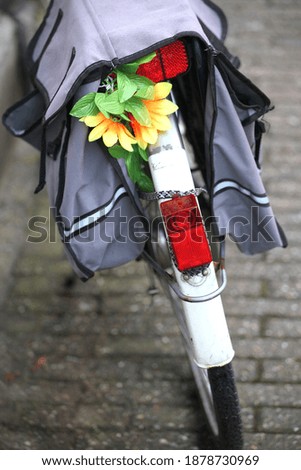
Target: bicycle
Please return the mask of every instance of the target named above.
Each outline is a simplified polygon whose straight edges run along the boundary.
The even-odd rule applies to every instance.
[[[189,156],[184,143],[188,146],[184,123],[179,124],[181,107],[178,115],[171,118],[171,129],[161,134],[156,144],[149,146],[149,168],[155,190],[152,194],[139,192],[151,225],[150,241],[142,257],[156,275],[170,301],[172,307],[177,317],[201,403],[206,418],[208,430],[218,448],[227,449],[241,449],[243,445],[243,435],[239,401],[231,362],[234,355],[221,300],[221,294],[226,285],[226,273],[224,263],[224,239],[214,236],[214,227],[204,228],[202,209],[207,216],[205,220],[210,221],[211,217],[208,212],[209,204],[206,188],[196,188],[196,173],[199,181],[201,172],[194,155]],[[219,286],[216,275],[219,271],[221,279]],[[212,251],[219,258],[214,261],[212,257]],[[211,239],[211,249],[207,238]],[[197,255],[193,254],[194,250],[198,251]],[[178,60],[175,56],[171,60]]]

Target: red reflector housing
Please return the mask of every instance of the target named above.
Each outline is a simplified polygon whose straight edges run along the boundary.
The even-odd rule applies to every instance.
[[[182,197],[176,197],[171,200],[161,203],[160,207],[162,215],[164,219],[169,241],[176,260],[177,266],[180,271],[184,271],[204,265],[208,265],[212,260],[212,256],[201,214],[195,195],[189,195]]]
[[[148,63],[140,65],[137,71],[137,74],[144,76],[156,83],[162,81],[173,78],[187,71],[189,66],[188,56],[183,41],[179,40],[161,48],[156,51],[156,56]]]

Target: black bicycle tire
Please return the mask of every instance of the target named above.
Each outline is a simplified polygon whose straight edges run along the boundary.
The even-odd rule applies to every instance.
[[[233,368],[231,362],[223,366],[213,367],[206,369],[198,367],[194,360],[190,347],[189,341],[187,341],[186,324],[183,313],[181,302],[170,289],[165,282],[161,280],[161,284],[169,299],[172,308],[177,318],[182,335],[184,344],[190,364],[201,408],[204,416],[207,433],[206,441],[217,449],[224,450],[229,449],[238,450],[243,448],[243,430],[240,406]],[[213,420],[216,421],[217,430],[212,422],[211,414],[214,414]],[[209,389],[209,393],[210,397],[206,397],[206,389]]]
[[[243,430],[240,405],[233,368],[231,362],[223,366],[213,367],[206,369],[198,367],[194,360],[191,352],[184,337],[184,342],[189,360],[199,400],[206,426],[206,442],[210,443],[216,449],[225,450],[227,449],[238,450],[243,448]]]
[[[232,364],[230,363],[220,367],[215,367],[208,369],[208,375],[212,396],[218,427],[218,434],[215,438],[216,444],[220,450],[238,450],[243,449],[243,431],[239,401]]]

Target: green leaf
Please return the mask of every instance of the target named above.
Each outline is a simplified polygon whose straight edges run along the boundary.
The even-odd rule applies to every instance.
[[[101,103],[101,108],[103,109],[107,112],[114,115],[119,115],[123,113],[125,109],[124,103],[120,103],[118,90],[117,92],[117,89],[115,92],[108,94],[104,94],[104,98]]]
[[[152,181],[151,178],[142,171],[139,178],[139,181],[137,181],[137,184],[142,191],[147,192],[153,192],[154,190],[154,186]]]
[[[105,94],[103,93],[96,93],[95,100],[95,104],[100,112],[107,118],[109,119],[110,118],[110,114],[103,108],[103,103],[105,99]]]
[[[121,116],[120,117],[124,120],[128,122],[130,122],[130,120],[128,116],[124,113],[123,113],[119,115]]]
[[[155,95],[155,89],[153,85],[149,85],[151,86],[144,86],[139,89],[135,95],[137,97],[148,100],[153,100]]]
[[[148,55],[141,58],[135,61],[135,64],[141,65],[142,64],[149,63],[156,55],[156,53],[155,52],[148,54]]]
[[[94,101],[96,105],[99,109],[100,110],[101,110],[102,104],[103,103],[105,98],[105,94],[103,93],[97,93],[96,92]]]
[[[154,86],[155,85],[154,82],[146,77],[136,74],[132,74],[128,75],[131,81],[132,80],[134,82],[138,89],[146,87]]]
[[[126,165],[129,176],[133,182],[137,184],[142,191],[149,192],[153,191],[154,189],[153,183],[150,177],[144,172],[142,164],[140,150],[137,144],[136,146],[135,144],[133,153],[129,153],[126,159]]]
[[[134,95],[137,90],[137,86],[134,82],[134,81],[129,78],[128,75],[118,70],[116,71],[117,75],[117,84],[118,88],[119,100],[122,104],[123,103],[129,99]]]
[[[81,98],[73,107],[71,111],[70,110],[70,115],[75,116],[73,117],[81,118],[86,116],[95,115],[99,112],[98,108],[95,104],[95,97],[96,93],[89,93]]]
[[[125,64],[121,66],[118,67],[118,71],[120,71],[126,74],[135,74],[139,66],[138,64],[134,63],[128,63],[130,64]]]
[[[127,159],[129,154],[132,152],[129,152],[122,147],[118,145],[114,145],[113,147],[108,148],[108,150],[111,156],[118,159],[121,158]]]
[[[141,166],[140,168],[141,163],[139,155],[135,152],[131,152],[126,159],[126,165],[129,176],[135,184],[139,181],[141,172]]]
[[[147,162],[148,160],[148,155],[146,151],[147,150],[142,149],[138,144],[138,151],[140,156],[143,160]]]
[[[141,125],[146,126],[150,126],[151,122],[150,116],[148,111],[146,107],[140,98],[136,98],[135,96],[128,100],[125,104],[125,111],[131,113],[134,117]]]
[[[143,167],[143,163],[141,158],[145,159],[146,152],[138,147],[138,145],[134,145],[134,149],[133,152],[129,152],[119,145],[115,145],[107,150],[112,157],[119,159],[124,158],[128,174],[131,179],[142,191],[149,192],[153,191],[154,189],[153,183],[150,177],[144,172]]]

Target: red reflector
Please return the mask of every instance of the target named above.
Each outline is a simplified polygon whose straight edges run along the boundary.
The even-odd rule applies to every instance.
[[[162,81],[173,78],[187,71],[189,64],[186,49],[184,43],[180,40],[178,40],[173,43],[156,50],[156,55],[152,61],[148,63],[140,65],[137,71],[138,74],[146,77],[156,83]]]
[[[212,256],[199,207],[195,195],[189,195],[182,197],[176,197],[169,201],[163,202],[160,206],[165,223],[169,240],[176,260],[178,269],[182,271],[208,264],[212,261]]]

